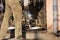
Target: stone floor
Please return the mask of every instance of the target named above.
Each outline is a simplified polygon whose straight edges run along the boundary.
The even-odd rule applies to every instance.
[[[53,33],[41,32],[40,30],[37,35],[38,40],[60,40],[60,37],[55,36]],[[27,34],[27,39],[33,40],[35,36],[32,31],[31,34],[29,31]]]
[[[45,31],[38,31],[37,35],[33,32],[35,31],[28,31],[26,35],[26,40],[60,40],[60,37],[55,36],[53,33],[48,33]],[[12,39],[7,39],[10,40],[15,40],[14,38]],[[21,40],[22,39],[15,39],[17,40]],[[38,39],[35,39],[36,36]]]

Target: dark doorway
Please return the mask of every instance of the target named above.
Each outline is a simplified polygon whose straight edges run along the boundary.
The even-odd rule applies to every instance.
[[[24,21],[23,19],[22,30],[24,30],[25,30],[25,32],[23,31],[23,33],[22,33],[24,37],[26,38],[26,31],[27,30],[29,30],[29,26],[30,24],[32,28],[33,27],[38,26],[43,28],[44,29],[42,30],[47,29],[47,25],[46,12],[46,0],[29,0],[29,2],[27,6],[24,6],[24,3],[22,4],[23,6],[22,7],[23,13],[22,11],[23,15],[23,17]],[[37,20],[38,21],[36,21],[36,20]],[[36,23],[37,22],[37,25]],[[23,24],[24,24],[24,25],[23,26]],[[24,35],[25,35],[25,36],[24,36]]]

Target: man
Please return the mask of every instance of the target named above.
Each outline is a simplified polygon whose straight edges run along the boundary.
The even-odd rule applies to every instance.
[[[5,8],[6,6],[5,11],[5,12],[3,20],[1,27],[0,38],[0,40],[2,40],[4,37],[5,39],[5,37],[7,34],[8,27],[8,23],[11,13],[13,13],[13,15],[15,23],[15,39],[13,40],[17,40],[18,36],[20,35],[21,37],[22,33],[21,31],[22,31],[21,21],[22,23],[22,9],[20,5],[18,0],[5,0],[6,2]]]

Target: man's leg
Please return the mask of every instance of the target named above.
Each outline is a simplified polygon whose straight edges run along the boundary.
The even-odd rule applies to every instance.
[[[10,16],[11,12],[10,14],[10,10],[8,6],[6,4],[6,7],[3,20],[1,27],[0,34],[0,40],[3,40],[1,39],[5,37],[7,33],[8,27],[9,26],[8,23]]]
[[[22,24],[21,26],[22,20],[22,9],[20,5],[18,0],[13,0],[15,1],[11,0],[10,1],[10,5],[12,9],[14,19],[15,23],[15,38],[17,39],[20,34],[22,37]]]

